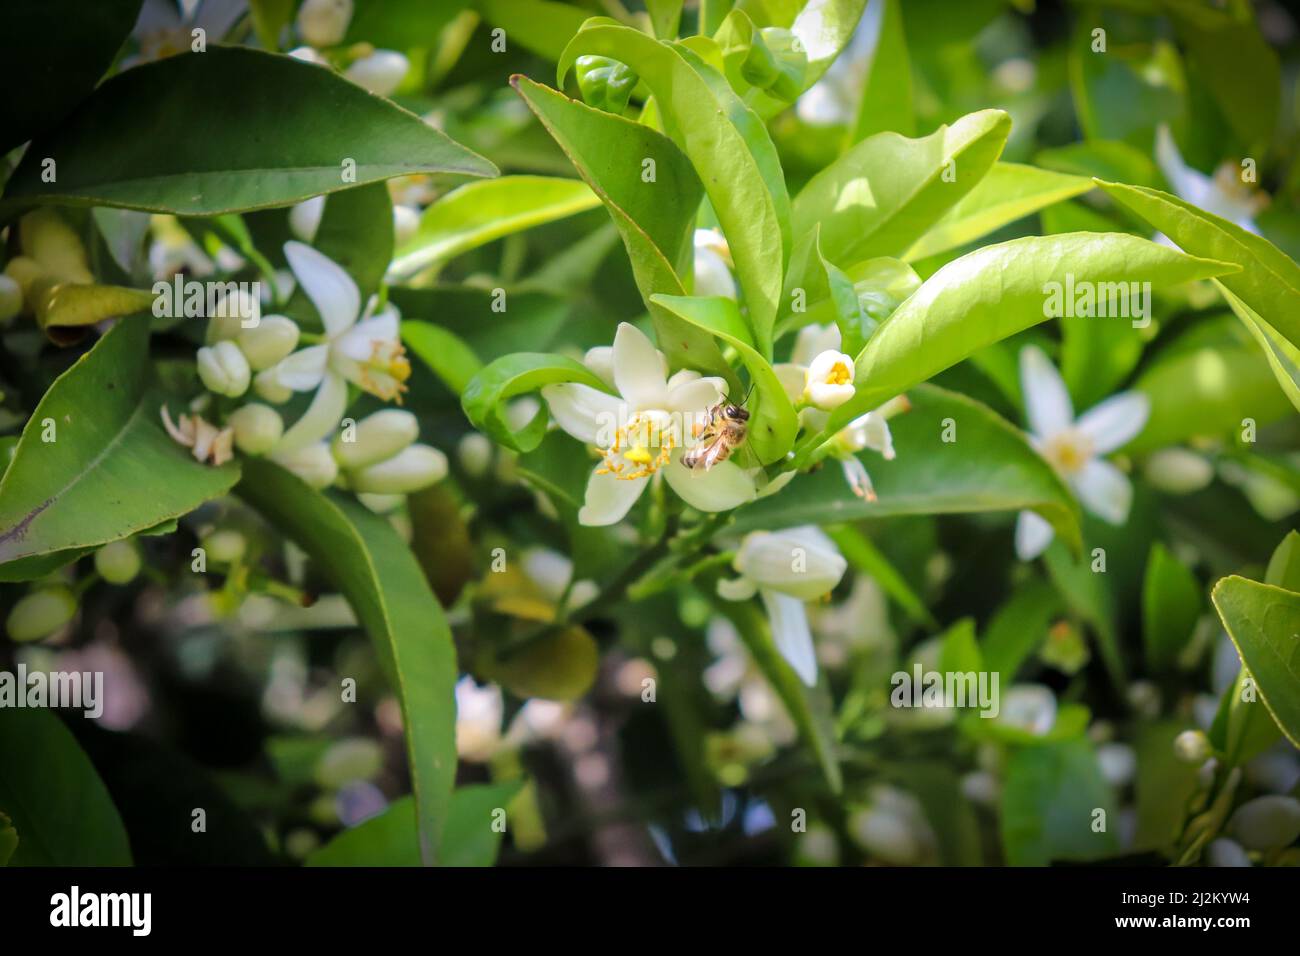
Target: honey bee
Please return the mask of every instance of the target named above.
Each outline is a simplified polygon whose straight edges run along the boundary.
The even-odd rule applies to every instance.
[[[682,463],[687,467],[693,469],[700,465],[705,472],[718,463],[727,460],[734,451],[745,442],[747,431],[747,423],[751,413],[741,405],[723,401],[708,409],[706,421],[703,426],[696,426],[697,443],[682,456]]]

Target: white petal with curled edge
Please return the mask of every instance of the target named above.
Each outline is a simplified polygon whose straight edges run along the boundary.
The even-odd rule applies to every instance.
[[[648,484],[649,478],[622,480],[611,474],[601,474],[593,471],[587,486],[584,503],[578,514],[580,524],[587,526],[604,526],[616,523],[626,515]]]
[[[1053,539],[1054,531],[1050,523],[1035,512],[1029,511],[1021,511],[1018,517],[1015,532],[1015,545],[1017,556],[1023,561],[1029,561],[1043,553]]]
[[[797,598],[763,588],[760,593],[768,613],[773,639],[778,651],[789,664],[805,685],[812,687],[817,683],[817,665],[814,647],[803,602]]]
[[[361,294],[353,279],[337,264],[312,247],[296,241],[289,241],[284,246],[285,254],[291,268],[300,285],[319,313],[327,333],[332,338],[347,330],[356,322],[361,310]]]
[[[689,505],[701,511],[710,512],[727,511],[754,500],[756,493],[754,482],[745,470],[730,460],[721,462],[706,471],[702,469],[688,469],[681,461],[681,451],[674,451],[671,461],[662,471],[670,487]]]
[[[562,383],[545,386],[541,391],[552,416],[565,432],[580,441],[603,448],[611,447],[622,416],[626,415],[626,406],[622,399],[580,383]]]
[[[1085,508],[1098,517],[1113,525],[1122,525],[1127,519],[1133,495],[1131,482],[1126,475],[1111,463],[1101,459],[1091,459],[1073,479],[1074,488]]]
[[[633,325],[625,322],[619,325],[613,347],[613,373],[619,392],[635,410],[662,408],[667,405],[667,388],[662,357],[648,337]]]
[[[328,374],[322,381],[308,409],[283,435],[272,451],[276,454],[294,452],[330,436],[341,420],[347,405],[348,391],[346,380],[337,374]]]
[[[1150,411],[1150,399],[1142,392],[1130,391],[1112,396],[1091,408],[1080,417],[1076,427],[1089,438],[1094,454],[1106,454],[1125,445],[1142,431],[1148,419]]]
[[[1020,367],[1022,388],[1027,418],[1031,430],[1040,437],[1049,437],[1071,426],[1073,420],[1072,404],[1065,383],[1056,368],[1042,351],[1034,346],[1027,346],[1020,352]]]
[[[361,321],[344,332],[339,338],[335,347],[339,353],[357,362],[362,362],[370,358],[374,350],[374,342],[397,342],[400,336],[400,315],[394,307],[389,306],[375,315]]]
[[[282,387],[297,391],[307,391],[317,388],[321,383],[325,374],[329,355],[329,347],[323,344],[308,347],[291,354],[266,371],[269,378]]]

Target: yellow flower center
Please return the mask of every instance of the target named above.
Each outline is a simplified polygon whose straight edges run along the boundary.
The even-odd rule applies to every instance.
[[[360,365],[360,385],[364,390],[385,400],[395,400],[401,404],[401,393],[407,390],[405,383],[411,373],[411,365],[405,354],[404,346],[398,341],[375,340],[371,342],[371,356]]]
[[[838,385],[848,384],[851,380],[852,372],[845,363],[836,361],[832,367],[826,378],[827,384]]]
[[[1054,435],[1045,442],[1043,448],[1044,457],[1064,475],[1071,475],[1079,471],[1092,456],[1092,442],[1085,436],[1072,428]]]
[[[651,476],[670,461],[672,452],[678,444],[673,428],[664,428],[655,416],[638,413],[616,431],[611,446],[600,450],[604,462],[596,470],[596,474],[611,474],[620,480],[635,480]]]

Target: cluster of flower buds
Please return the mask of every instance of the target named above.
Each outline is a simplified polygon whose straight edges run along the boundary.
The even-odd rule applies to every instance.
[[[289,52],[292,56],[310,62],[342,68],[343,75],[351,81],[377,95],[388,96],[399,87],[409,70],[409,60],[402,54],[394,50],[377,49],[365,42],[343,48],[353,13],[353,0],[304,0],[299,9],[296,22],[297,33],[306,45]]]

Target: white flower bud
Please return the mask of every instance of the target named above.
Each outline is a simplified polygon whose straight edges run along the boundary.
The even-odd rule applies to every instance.
[[[133,580],[139,572],[142,563],[138,545],[133,540],[127,539],[109,543],[101,548],[95,553],[94,560],[95,569],[104,580],[111,584],[124,585]]]
[[[405,502],[405,495],[397,494],[375,494],[361,493],[356,496],[368,509],[377,514],[387,514],[395,510]]]
[[[255,456],[269,452],[280,439],[283,432],[283,420],[278,412],[266,405],[255,403],[249,403],[235,410],[227,419],[227,423],[233,430],[235,446],[244,454]]]
[[[831,411],[848,401],[854,395],[854,362],[848,355],[830,349],[817,355],[808,368],[804,396],[813,405],[825,411]]]
[[[995,720],[1038,736],[1046,735],[1055,724],[1057,709],[1056,699],[1050,688],[1040,684],[1020,684],[1011,686],[1002,696],[1001,712]]]
[[[1159,490],[1172,494],[1187,494],[1201,489],[1210,483],[1214,475],[1213,466],[1205,457],[1183,448],[1171,447],[1156,452],[1148,457],[1144,465],[1144,473],[1149,482]]]
[[[419,211],[409,206],[398,204],[393,207],[395,245],[400,247],[410,240],[417,232],[420,224],[421,215]]]
[[[1101,744],[1097,749],[1097,759],[1103,777],[1114,787],[1124,787],[1133,780],[1137,766],[1136,753],[1131,746],[1117,741]]]
[[[1205,733],[1199,730],[1188,730],[1179,734],[1174,741],[1174,747],[1175,753],[1180,760],[1193,764],[1200,764],[1211,756],[1211,749],[1209,741]]]
[[[726,242],[720,234],[710,229],[697,229],[694,234],[694,254],[695,294],[699,296],[719,296],[735,299],[737,295],[736,285],[728,264],[730,253]]]
[[[378,50],[351,63],[344,72],[345,77],[360,86],[379,96],[388,96],[399,86],[409,70],[409,62],[405,56],[393,50]]]
[[[1300,801],[1288,796],[1268,795],[1251,800],[1239,807],[1228,822],[1227,830],[1246,850],[1265,851],[1289,845],[1300,836]]]
[[[20,599],[12,608],[6,622],[7,631],[11,640],[18,643],[40,640],[50,636],[71,621],[77,610],[77,602],[70,589],[61,585],[38,589]]]
[[[1242,846],[1233,840],[1226,838],[1217,838],[1208,845],[1206,858],[1207,864],[1212,867],[1248,867],[1252,865],[1248,856]]]
[[[325,194],[310,198],[291,207],[289,214],[289,223],[291,232],[300,240],[309,244],[314,240],[322,218],[326,198]]]
[[[830,591],[839,583],[847,568],[847,562],[830,539],[816,527],[806,526],[775,532],[754,532],[745,537],[732,564],[740,574],[760,587],[769,588],[807,601],[816,599]]]
[[[489,438],[481,433],[474,431],[463,436],[458,444],[457,455],[463,470],[472,477],[481,477],[486,474],[491,464],[493,453],[493,444]]]
[[[321,489],[330,485],[338,478],[338,465],[326,444],[322,442],[290,452],[276,454],[272,456],[275,461],[314,488]]]
[[[23,305],[23,293],[18,281],[6,274],[0,274],[0,323],[7,323],[20,313]]]
[[[211,345],[221,341],[236,339],[247,328],[255,328],[261,321],[261,297],[253,295],[250,290],[240,286],[230,293],[222,296],[213,306],[206,332],[206,343]]]
[[[432,485],[446,476],[448,467],[446,457],[438,450],[426,445],[416,444],[408,447],[389,459],[369,466],[349,476],[349,485],[354,491],[383,494],[407,494]]]
[[[265,370],[287,356],[296,348],[299,338],[299,329],[296,323],[284,316],[273,315],[262,318],[255,327],[244,329],[240,332],[236,341],[253,371]]]
[[[212,532],[203,537],[201,543],[206,553],[208,560],[214,563],[223,565],[235,563],[241,559],[246,551],[247,543],[242,533],[232,529],[221,529]]]
[[[296,23],[298,33],[305,42],[316,48],[324,48],[336,46],[344,40],[353,12],[353,0],[305,0],[299,9]]]
[[[200,348],[197,354],[198,374],[205,387],[215,393],[237,398],[248,389],[251,373],[248,361],[237,345],[230,341],[221,341],[213,345]]]
[[[345,428],[331,443],[331,451],[341,467],[348,470],[356,470],[391,458],[414,442],[419,432],[418,420],[412,413],[398,409],[384,409],[368,416],[356,424],[354,432]]]
[[[281,383],[276,373],[275,367],[259,372],[254,379],[253,387],[258,396],[267,402],[278,405],[286,403],[293,396],[293,391]]]

